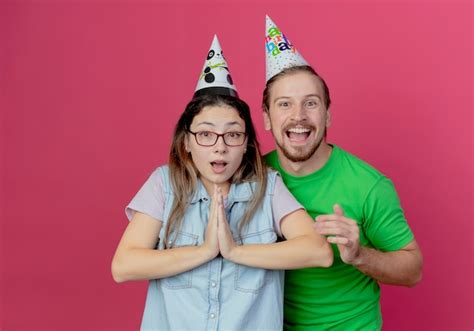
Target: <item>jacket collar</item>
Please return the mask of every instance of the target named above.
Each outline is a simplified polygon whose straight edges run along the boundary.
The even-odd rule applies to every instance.
[[[227,200],[229,203],[238,202],[244,202],[249,201],[252,197],[253,193],[255,189],[255,183],[245,182],[236,184],[235,183],[231,184]],[[193,196],[188,201],[192,204],[202,201],[206,202],[211,200],[211,198],[207,192],[202,182],[198,178],[197,185],[197,189]]]

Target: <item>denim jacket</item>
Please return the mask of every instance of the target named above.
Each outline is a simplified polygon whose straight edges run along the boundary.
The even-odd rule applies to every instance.
[[[254,268],[236,264],[218,256],[212,260],[191,270],[169,277],[157,280],[150,280],[144,313],[140,330],[281,330],[283,319],[283,271]],[[226,215],[234,238],[237,244],[262,244],[276,242],[277,236],[274,226],[271,202],[276,176],[276,172],[269,172],[267,180],[267,189],[261,206],[239,236],[238,231],[238,223],[251,200],[255,183],[232,184],[225,205]],[[211,199],[199,179],[196,192],[189,202],[181,227],[175,237],[174,247],[203,245]],[[169,177],[169,170],[166,165],[157,169],[162,177],[166,200],[163,221],[158,249],[164,249],[163,237],[172,206],[174,197]]]

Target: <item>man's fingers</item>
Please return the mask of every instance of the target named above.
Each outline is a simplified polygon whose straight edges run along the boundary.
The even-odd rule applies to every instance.
[[[357,222],[349,218],[340,215],[332,214],[327,214],[325,215],[321,215],[317,216],[315,220],[317,225],[319,223],[323,224],[329,222],[339,222],[352,226],[357,226]]]
[[[329,237],[327,237],[327,241],[330,243],[342,245],[347,246],[347,247],[352,246],[352,241],[345,237],[331,236]]]
[[[350,222],[347,222],[338,218],[337,218],[333,220],[328,220],[318,221],[312,224],[316,228],[340,228],[354,230],[354,231],[358,230],[357,223],[351,220],[348,221]]]
[[[322,227],[316,227],[317,232],[323,235],[338,236],[348,237],[351,235],[351,231],[349,229],[341,227],[329,227],[326,226]]]
[[[317,223],[321,222],[336,221],[342,218],[341,217],[341,216],[333,214],[327,214],[325,215],[321,215],[317,216],[315,220]]]
[[[335,214],[340,216],[344,216],[344,212],[340,205],[339,204],[336,204],[333,206],[333,210]]]
[[[359,235],[359,229],[354,221],[348,220],[352,222],[344,222],[338,219],[334,221],[328,221],[318,222],[314,223],[313,227],[319,234],[327,236],[328,242],[345,245],[347,246],[349,243],[358,241]],[[337,240],[333,239],[329,240],[329,238],[338,238]]]

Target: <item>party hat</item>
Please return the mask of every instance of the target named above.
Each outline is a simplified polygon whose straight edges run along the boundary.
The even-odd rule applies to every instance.
[[[266,50],[266,80],[268,83],[268,80],[285,69],[296,66],[305,65],[309,65],[286,36],[285,36],[267,14],[266,19],[265,46]]]
[[[215,35],[213,40],[201,73],[198,82],[194,95],[196,97],[205,94],[209,94],[228,95],[238,97],[237,91],[232,79],[217,36]]]

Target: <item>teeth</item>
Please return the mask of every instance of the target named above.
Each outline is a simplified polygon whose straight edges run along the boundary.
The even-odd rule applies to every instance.
[[[292,128],[288,130],[289,132],[296,133],[305,133],[310,132],[310,129],[297,127],[298,128]]]

